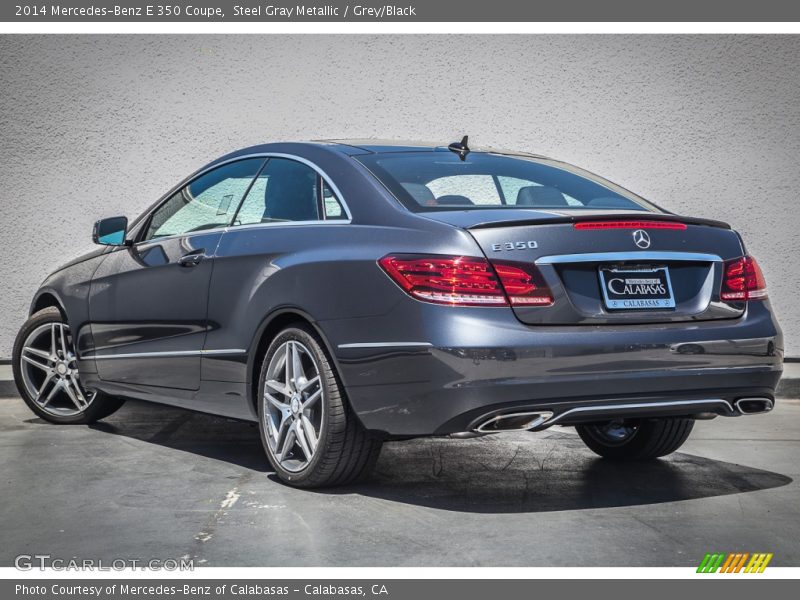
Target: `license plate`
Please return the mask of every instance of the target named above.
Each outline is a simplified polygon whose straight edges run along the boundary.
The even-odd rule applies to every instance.
[[[599,273],[600,283],[606,308],[612,310],[651,310],[675,308],[675,302],[667,266],[655,268],[620,269],[610,268],[600,268]]]

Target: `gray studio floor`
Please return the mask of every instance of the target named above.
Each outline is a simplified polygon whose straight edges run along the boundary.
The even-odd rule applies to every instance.
[[[652,464],[612,465],[595,458],[568,428],[536,434],[510,434],[463,441],[425,440],[386,444],[372,482],[336,491],[297,491],[275,481],[262,454],[256,428],[247,424],[132,401],[107,421],[92,427],[48,425],[34,417],[18,398],[0,399],[0,566],[10,566],[17,554],[46,553],[58,558],[153,558],[194,557],[195,564],[218,566],[316,566],[609,565],[695,566],[707,550],[775,552],[772,565],[800,564],[800,401],[783,400],[771,415],[700,422],[682,452]]]

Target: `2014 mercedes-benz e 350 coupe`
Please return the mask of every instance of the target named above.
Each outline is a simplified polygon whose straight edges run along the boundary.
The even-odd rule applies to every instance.
[[[746,415],[771,411],[782,368],[783,338],[768,301],[763,273],[737,233],[721,222],[675,215],[606,180],[561,162],[528,154],[470,150],[467,138],[447,146],[354,141],[279,143],[252,147],[221,157],[186,179],[130,224],[124,216],[97,221],[92,238],[102,247],[58,269],[42,283],[14,346],[14,369],[19,391],[33,412],[53,423],[88,423],[112,414],[127,399],[147,400],[259,423],[265,454],[281,479],[301,488],[345,484],[367,475],[384,440],[432,436],[467,437],[509,431],[540,431],[555,425],[574,427],[591,450],[608,459],[652,459],[676,451],[688,437],[695,419]]]

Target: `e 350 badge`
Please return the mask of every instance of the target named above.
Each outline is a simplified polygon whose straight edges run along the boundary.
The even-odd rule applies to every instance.
[[[508,241],[509,242],[496,243],[492,244],[491,247],[493,251],[509,251],[514,250],[537,249],[538,245],[537,241],[516,241],[518,242]]]

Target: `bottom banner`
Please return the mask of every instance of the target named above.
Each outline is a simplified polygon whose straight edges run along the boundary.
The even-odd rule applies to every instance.
[[[526,579],[454,580],[421,579],[287,580],[148,580],[28,580],[3,580],[0,584],[0,598],[35,598],[39,600],[164,600],[206,598],[252,600],[277,597],[327,600],[358,597],[398,600],[419,600],[426,598],[491,600],[528,599],[546,594],[570,597],[594,597],[603,595],[604,590],[615,597],[645,597],[649,600],[674,600],[677,596],[685,600],[693,595],[724,594],[726,599],[752,598],[754,594],[787,594],[796,581],[771,579],[747,580],[726,578],[713,580],[617,580],[611,579],[589,580]]]

